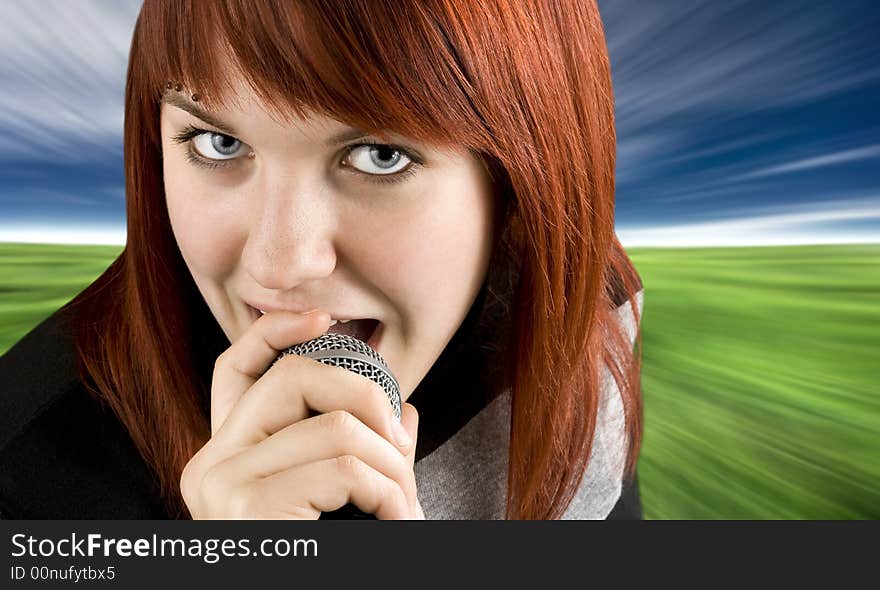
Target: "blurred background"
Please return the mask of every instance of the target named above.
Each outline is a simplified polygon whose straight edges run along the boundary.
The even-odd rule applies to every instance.
[[[880,4],[872,1],[667,1],[599,0],[613,68],[618,125],[617,230],[645,283],[644,348],[645,437],[639,472],[646,518],[819,519],[877,518],[880,514],[880,215],[880,53],[877,40]],[[128,49],[140,1],[19,1],[0,3],[0,296],[0,354],[98,276],[120,251],[125,240],[125,203],[122,158],[123,98]]]

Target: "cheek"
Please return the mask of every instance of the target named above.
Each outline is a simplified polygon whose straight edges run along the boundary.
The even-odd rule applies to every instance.
[[[165,165],[165,187],[168,212],[174,235],[182,255],[193,275],[218,278],[230,275],[237,265],[242,244],[239,238],[242,234],[239,225],[241,218],[232,208],[224,205],[219,198],[213,199],[208,189],[196,181],[192,172],[185,169],[181,163]]]
[[[392,224],[395,232],[378,232],[374,234],[387,236],[383,246],[384,258],[382,265],[386,270],[384,290],[405,309],[407,323],[421,332],[427,330],[437,334],[452,333],[469,308],[484,279],[491,247],[492,225],[492,209],[485,194],[473,186],[448,186],[443,191],[425,198],[426,206],[420,207],[417,214],[410,213],[406,219]]]

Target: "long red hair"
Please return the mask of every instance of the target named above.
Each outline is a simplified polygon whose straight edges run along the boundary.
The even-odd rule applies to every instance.
[[[595,432],[603,365],[609,369],[622,396],[628,444],[625,479],[633,477],[641,442],[640,335],[634,348],[614,310],[624,300],[639,321],[635,294],[642,284],[614,232],[615,127],[610,68],[600,15],[595,0],[486,2],[458,0],[403,0],[387,4],[364,0],[339,3],[319,0],[292,2],[145,0],[136,24],[130,52],[125,98],[124,151],[127,199],[127,244],[118,259],[72,302],[81,377],[93,395],[111,405],[154,474],[171,517],[189,516],[178,486],[183,467],[210,436],[205,387],[193,346],[193,301],[198,295],[175,242],[165,205],[158,101],[168,80],[199,93],[201,103],[210,109],[228,107],[234,100],[219,55],[227,56],[265,104],[282,118],[321,113],[380,136],[386,129],[435,146],[464,146],[480,157],[492,175],[501,202],[501,228],[480,305],[499,312],[506,326],[498,343],[504,363],[500,385],[512,392],[507,518],[552,519],[562,516],[585,472]]]

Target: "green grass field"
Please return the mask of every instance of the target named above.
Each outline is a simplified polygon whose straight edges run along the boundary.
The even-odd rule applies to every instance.
[[[630,249],[630,254],[646,285],[643,370],[646,429],[639,471],[646,518],[794,519],[880,518],[880,245],[849,245],[714,249]],[[21,336],[91,282],[117,255],[121,247],[94,247],[0,244],[0,353],[6,350]]]

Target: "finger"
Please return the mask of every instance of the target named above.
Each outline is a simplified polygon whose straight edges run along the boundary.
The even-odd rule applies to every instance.
[[[276,363],[244,394],[231,410],[217,436],[221,443],[232,448],[241,448],[254,445],[289,425],[310,418],[309,411],[325,413],[341,410],[352,414],[398,448],[403,455],[413,443],[399,446],[395,433],[396,421],[386,392],[383,387],[368,378],[343,368],[324,364],[312,359],[296,355],[287,355]]]
[[[374,515],[380,519],[411,519],[416,517],[403,491],[397,483],[354,456],[347,455],[306,464],[273,475],[258,482],[260,502],[274,510],[277,505],[283,512],[302,515],[309,518],[317,518],[317,512],[326,512],[338,509],[348,503],[352,503],[365,512]]]
[[[409,450],[405,455],[411,470],[414,466],[417,444],[419,415],[416,409],[412,404],[404,403],[401,409],[401,423],[404,427],[412,440],[412,444],[409,446]]]
[[[411,463],[398,449],[354,416],[344,411],[336,411],[316,416],[290,425],[257,444],[214,466],[212,470],[222,470],[216,474],[220,480],[233,485],[251,480],[261,479],[297,466],[346,455],[355,456],[398,484],[404,492],[410,505],[414,508],[417,502],[416,485]]]
[[[284,311],[269,312],[258,319],[225,351],[216,360],[213,374],[211,392],[211,421],[212,435],[217,432],[238,400],[260,377],[284,349],[295,344],[317,337],[326,332],[329,327],[330,317],[326,311],[316,310],[307,314]]]
[[[414,483],[415,481],[414,465],[416,453],[418,433],[419,415],[416,409],[412,404],[404,403],[401,409],[401,422],[407,430],[413,441],[410,451],[407,453],[406,458]],[[418,491],[416,488],[415,507],[416,519],[425,520],[424,512],[418,498]]]

